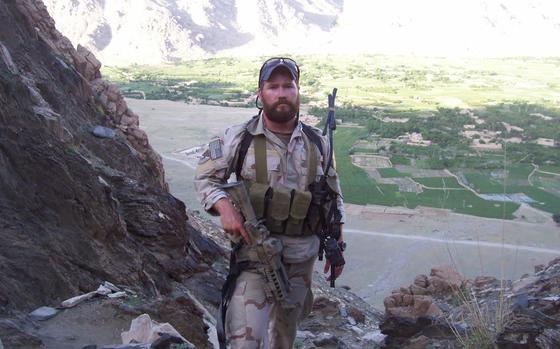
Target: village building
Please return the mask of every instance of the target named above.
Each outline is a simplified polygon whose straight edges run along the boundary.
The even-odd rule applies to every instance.
[[[522,128],[517,126],[511,125],[505,122],[502,122],[507,131],[508,132],[515,131],[519,132],[523,132],[525,130]]]
[[[504,139],[505,142],[508,143],[520,144],[523,143],[523,139],[520,137],[512,137]]]
[[[543,146],[552,147],[556,146],[554,139],[546,138],[538,138],[536,141],[536,143]]]
[[[429,140],[424,140],[422,134],[417,132],[408,133],[408,132],[403,135],[397,137],[397,141],[398,140],[407,145],[416,146],[420,146],[424,147],[429,146],[433,143]]]
[[[481,139],[474,139],[471,145],[472,148],[480,150],[491,151],[498,151],[502,150],[502,143],[491,143],[487,142],[485,143],[481,143]]]
[[[496,151],[503,149],[502,148],[501,140],[498,136],[502,133],[499,131],[494,131],[484,130],[480,131],[476,130],[466,130],[461,132],[461,135],[471,140],[471,147],[479,150]],[[515,136],[511,138],[516,138]]]

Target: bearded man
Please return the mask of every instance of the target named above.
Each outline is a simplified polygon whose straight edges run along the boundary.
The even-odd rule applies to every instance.
[[[313,298],[311,287],[313,269],[320,247],[319,233],[327,226],[339,229],[344,222],[344,211],[338,178],[334,168],[325,169],[329,150],[329,143],[320,130],[302,123],[299,119],[300,98],[299,91],[300,70],[296,62],[289,58],[271,58],[262,65],[259,75],[257,100],[263,103],[257,116],[242,124],[228,128],[223,135],[212,140],[200,160],[196,171],[195,186],[201,203],[209,213],[220,216],[222,227],[232,240],[233,251],[231,259],[229,282],[224,288],[231,290],[225,317],[225,332],[232,349],[287,349],[293,347],[298,323],[310,313]],[[244,226],[244,219],[221,186],[226,183],[232,173],[236,175],[237,180],[247,182],[254,211],[262,218],[271,234],[282,242],[282,263],[289,279],[288,300],[293,306],[289,308],[282,307],[266,290],[265,280],[250,252],[251,240]],[[320,179],[326,179],[327,187],[321,192],[330,192],[326,200],[318,200],[311,191]],[[331,277],[338,277],[343,270],[343,265],[335,267]],[[342,251],[344,247],[341,232],[336,236]],[[321,201],[321,210],[313,209],[313,202]],[[325,264],[325,273],[330,267],[328,259]]]

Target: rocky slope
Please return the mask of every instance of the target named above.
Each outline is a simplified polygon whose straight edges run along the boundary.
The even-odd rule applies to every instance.
[[[379,327],[385,336],[384,348],[499,348],[503,349],[516,348],[534,348],[551,349],[560,347],[560,259],[555,259],[547,265],[536,266],[534,275],[527,275],[513,282],[497,280],[493,277],[478,277],[473,280],[467,280],[449,266],[434,267],[429,275],[418,275],[410,286],[395,290],[385,301],[385,318]]]
[[[502,1],[478,0],[458,3],[429,0],[420,2],[412,0],[371,1],[351,0],[139,0],[114,1],[93,0],[44,0],[57,23],[58,28],[76,44],[82,44],[96,54],[107,65],[124,65],[134,63],[154,64],[210,56],[216,54],[250,55],[329,53],[341,54],[364,53],[409,54],[436,56],[460,55],[489,56],[501,55],[520,56],[560,55],[560,49],[549,41],[560,34],[560,4],[550,0],[524,0]]]
[[[18,347],[9,341],[10,333],[17,333],[22,329],[3,316],[15,318],[41,305],[59,305],[63,299],[94,290],[105,280],[130,289],[143,297],[153,299],[154,309],[164,305],[178,313],[190,312],[189,321],[181,323],[181,332],[200,348],[209,347],[202,313],[195,311],[195,302],[187,296],[175,297],[174,293],[182,280],[195,272],[198,264],[210,262],[223,255],[217,245],[202,244],[200,234],[188,225],[184,204],[168,193],[160,158],[151,148],[144,132],[139,128],[137,116],[127,108],[118,90],[102,81],[99,72],[100,63],[84,47],[77,50],[54,27],[54,22],[41,2],[29,0],[0,1],[0,313],[3,317],[0,335],[7,348]],[[20,347],[32,347],[28,342]]]

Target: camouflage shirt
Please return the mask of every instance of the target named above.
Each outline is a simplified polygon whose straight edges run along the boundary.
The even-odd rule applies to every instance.
[[[261,116],[252,119],[245,123],[228,128],[223,136],[212,139],[202,156],[198,164],[195,177],[195,186],[199,200],[209,213],[215,215],[212,206],[220,199],[229,196],[219,186],[227,182],[231,174],[235,172],[239,146],[246,130],[254,135],[264,134],[267,141],[267,165],[269,185],[273,188],[280,187],[302,190],[308,190],[308,172],[307,149],[303,137],[302,122],[298,122],[287,145],[276,135],[265,127],[263,117]],[[283,236],[278,236],[284,242],[284,259],[289,263],[301,262],[310,258],[317,253],[319,241],[316,236],[298,237]],[[252,143],[247,151],[241,171],[241,176],[245,179],[251,181],[256,180],[254,148]],[[341,222],[344,223],[345,217],[340,187],[336,171],[331,167],[327,181],[330,187],[339,194],[337,201],[337,206],[342,216]],[[316,152],[317,158],[316,181],[323,175],[323,160],[320,152]],[[326,137],[320,137],[323,144],[324,154],[328,154],[329,145]],[[312,129],[321,135],[321,131],[316,128]]]

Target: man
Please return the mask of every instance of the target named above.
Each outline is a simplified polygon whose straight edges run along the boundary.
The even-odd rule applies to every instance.
[[[321,207],[322,219],[313,213],[310,188],[323,176],[329,145],[318,129],[302,124],[299,120],[299,66],[290,58],[271,58],[264,63],[259,74],[257,101],[263,102],[259,114],[247,122],[227,129],[223,137],[213,139],[198,165],[195,178],[195,186],[202,204],[209,213],[219,215],[223,229],[236,243],[241,241],[232,258],[237,261],[246,259],[251,242],[243,224],[243,218],[220,186],[225,183],[232,173],[236,174],[237,180],[244,180],[250,187],[251,201],[256,212],[263,217],[270,232],[283,242],[282,260],[290,281],[289,301],[295,306],[289,309],[283,308],[265,292],[263,276],[254,268],[245,268],[237,277],[227,311],[225,325],[226,334],[233,349],[265,348],[282,349],[292,348],[298,322],[310,313],[313,298],[311,285],[314,262],[319,251],[320,241],[317,234],[325,224],[339,227],[344,221],[344,213],[337,174],[333,168],[329,169],[327,177],[328,190],[331,194]],[[343,265],[335,268],[335,278],[341,274]],[[342,246],[342,234],[336,237]],[[325,273],[330,267],[328,260],[325,265]],[[328,211],[336,214],[324,214]]]

